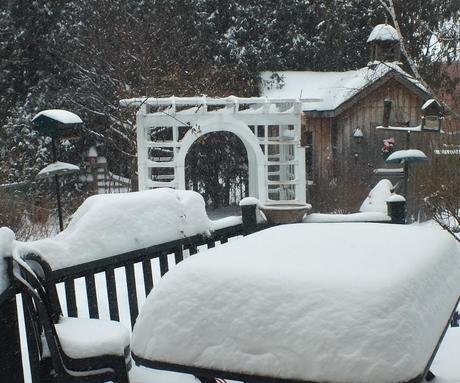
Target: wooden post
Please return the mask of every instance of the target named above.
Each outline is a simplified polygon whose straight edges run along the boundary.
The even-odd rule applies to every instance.
[[[392,195],[386,200],[388,210],[388,214],[391,218],[391,224],[406,224],[406,199],[399,195]]]
[[[16,300],[16,294],[14,289],[11,285],[7,290],[0,294],[0,366],[0,382],[17,383],[24,383],[24,378],[20,340]],[[11,258],[6,259],[0,259],[1,263],[7,261],[9,269],[11,270]]]
[[[255,203],[253,204],[245,204],[241,206],[243,226],[243,230],[245,235],[247,235],[257,231],[257,221],[256,212],[257,204]]]

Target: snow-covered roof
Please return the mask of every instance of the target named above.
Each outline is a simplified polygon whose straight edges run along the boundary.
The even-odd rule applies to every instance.
[[[321,224],[308,223],[280,226],[268,229],[201,253],[184,261],[162,279],[148,297],[134,327],[131,346],[135,356],[153,361],[246,374],[315,382],[387,383],[408,381],[423,373],[451,314],[460,292],[460,259],[456,242],[449,234],[439,229],[407,225],[373,224],[369,223]]]
[[[368,43],[374,41],[400,41],[400,38],[398,33],[396,29],[392,26],[388,24],[377,24],[373,29],[367,40]]]
[[[285,71],[274,72],[266,71],[261,73],[262,80],[260,90],[261,95],[267,97],[280,99],[284,98],[289,99],[321,99],[316,102],[311,101],[302,105],[303,111],[330,111],[334,110],[346,101],[367,87],[391,72],[395,72],[401,75],[425,92],[426,90],[421,83],[416,80],[394,63],[381,63],[375,66],[360,68],[361,69],[342,72]],[[279,75],[280,83],[276,80]]]
[[[83,122],[79,116],[69,111],[65,110],[55,109],[45,110],[38,113],[32,120],[33,121],[37,119],[41,116],[44,116],[57,121],[64,124],[80,124]]]
[[[430,107],[430,106],[434,104],[435,105],[440,108],[441,106],[439,102],[437,100],[433,99],[428,99],[422,106],[421,108],[423,111]]]
[[[87,156],[90,157],[98,157],[98,153],[96,148],[95,146],[91,146],[88,150]]]

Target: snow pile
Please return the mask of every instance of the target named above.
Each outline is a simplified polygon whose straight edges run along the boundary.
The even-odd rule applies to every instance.
[[[225,228],[227,227],[234,226],[242,224],[242,217],[240,216],[227,216],[229,217],[224,217],[216,220],[212,220],[211,223],[211,228],[213,231]]]
[[[7,273],[7,264],[5,259],[12,256],[14,241],[15,243],[15,235],[13,231],[6,227],[1,227],[0,230],[0,294],[5,291],[5,290],[9,285],[9,279]]]
[[[421,374],[427,364],[460,293],[460,256],[455,240],[442,231],[418,227],[383,224],[299,224],[274,227],[202,253],[186,260],[165,276],[148,297],[134,328],[131,346],[135,356],[155,361],[255,375],[310,381],[373,383],[407,381]]]
[[[130,341],[130,334],[128,330],[118,322],[108,320],[77,318],[63,317],[55,326],[60,342],[65,353],[72,358],[77,358],[94,357],[100,355],[118,355],[123,356],[125,347],[129,345]]]
[[[391,196],[387,198],[386,202],[404,202],[406,201],[405,197],[402,196],[398,194],[392,194]]]
[[[257,198],[253,197],[245,197],[239,202],[239,206],[249,206],[253,205],[260,206],[260,202]]]
[[[389,74],[393,72],[399,73],[416,86],[425,91],[426,91],[422,84],[413,78],[394,63],[377,63],[375,67],[366,67],[356,70],[341,72],[286,71],[279,71],[275,73],[268,71],[261,73],[261,77],[260,94],[269,98],[282,99],[282,98],[293,99],[315,99],[318,101],[305,101],[302,107],[304,111],[323,111],[334,110],[357,93]],[[281,82],[277,84],[275,79],[280,78]]]
[[[400,41],[400,38],[397,31],[393,26],[386,24],[377,24],[373,29],[367,40],[367,43],[375,41]]]
[[[369,212],[364,212],[348,214],[328,214],[314,213],[306,216],[303,220],[304,223],[317,223],[352,222],[388,222],[392,220],[386,213],[367,211]]]
[[[59,269],[115,255],[198,234],[208,234],[211,228],[211,223],[206,214],[204,201],[201,195],[192,191],[182,191],[165,188],[140,192],[98,195],[90,197],[78,208],[67,228],[52,239],[46,239],[22,244],[22,251],[38,251],[50,264],[53,269]]]
[[[394,188],[391,182],[387,179],[381,179],[376,185],[370,192],[362,204],[359,210],[361,212],[378,212],[387,215],[387,206],[386,202],[388,198],[392,195],[392,191]]]

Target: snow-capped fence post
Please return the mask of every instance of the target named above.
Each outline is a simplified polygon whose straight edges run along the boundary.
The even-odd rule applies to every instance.
[[[257,208],[259,201],[255,198],[247,197],[240,201],[240,205],[242,213],[242,217],[243,229],[244,234],[247,235],[257,231]]]
[[[10,285],[4,292],[0,294],[0,363],[2,367],[0,370],[0,382],[23,383],[24,379],[20,339],[16,297],[16,293],[14,288]],[[0,258],[0,262],[8,262],[8,268],[12,268],[11,258]]]
[[[388,214],[391,218],[391,224],[406,224],[406,199],[400,195],[394,194],[386,200],[388,210]]]

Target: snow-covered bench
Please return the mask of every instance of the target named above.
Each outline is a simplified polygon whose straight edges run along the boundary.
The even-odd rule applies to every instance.
[[[135,362],[150,367],[246,381],[353,382],[418,382],[425,376],[457,304],[460,293],[460,257],[456,242],[439,229],[397,225],[348,223],[344,224],[302,224],[281,226],[262,231],[208,251],[186,260],[164,277],[148,297],[134,328],[131,346]]]

